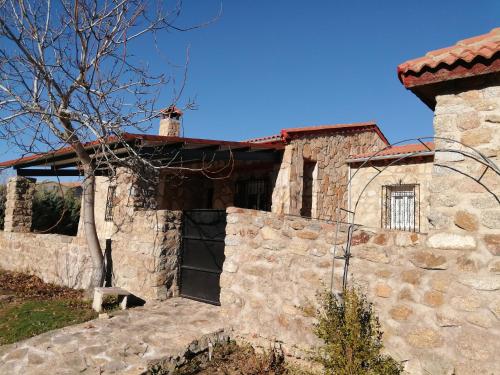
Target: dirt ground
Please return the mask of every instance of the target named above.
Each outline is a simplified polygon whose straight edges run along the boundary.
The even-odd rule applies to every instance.
[[[77,290],[46,283],[36,276],[19,273],[0,270],[0,295],[4,295],[10,296],[14,299],[40,299],[44,300],[53,299],[83,299],[83,290]]]
[[[285,363],[285,357],[278,351],[271,351],[264,353],[257,353],[250,345],[239,346],[235,342],[231,342],[225,345],[215,347],[211,361],[209,361],[208,354],[204,353],[191,359],[187,364],[177,370],[176,375],[282,375],[312,375],[313,373],[292,365]]]

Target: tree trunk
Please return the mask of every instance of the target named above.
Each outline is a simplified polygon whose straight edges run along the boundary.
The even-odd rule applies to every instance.
[[[84,168],[84,180],[82,185],[83,191],[83,218],[86,241],[92,260],[92,271],[91,282],[89,288],[89,292],[92,292],[94,288],[102,286],[104,281],[104,258],[97,234],[96,228],[94,211],[95,191],[95,177],[92,169],[90,165],[86,165]]]
[[[94,288],[103,286],[105,276],[104,261],[104,257],[97,234],[94,209],[95,197],[95,173],[92,160],[82,143],[77,136],[66,113],[61,112],[59,116],[61,123],[65,129],[66,140],[72,147],[75,151],[82,165],[84,172],[84,179],[82,184],[83,204],[83,219],[86,241],[92,261],[92,273],[88,293],[90,297],[93,293]]]

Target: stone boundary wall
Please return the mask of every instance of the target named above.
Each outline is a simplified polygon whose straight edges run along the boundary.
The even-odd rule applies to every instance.
[[[113,233],[110,237],[111,241],[101,238],[102,250],[111,254],[112,264],[112,285],[124,288],[142,299],[163,299],[178,295],[178,262],[180,247],[181,212],[169,211],[153,211],[146,210],[135,212],[121,222],[121,230]],[[36,275],[45,281],[74,288],[85,288],[89,286],[92,264],[83,233],[76,237],[52,234],[14,233],[0,231],[0,268],[7,270],[32,274]]]
[[[91,273],[91,262],[84,239],[75,237],[52,234],[18,233],[0,231],[0,269],[36,275],[46,282],[73,288],[84,288],[89,285]]]
[[[285,343],[287,354],[299,357],[303,355],[303,349],[319,343],[310,329],[314,321],[316,293],[324,285],[329,285],[331,270],[331,252],[335,236],[335,225],[320,221],[291,216],[285,216],[272,213],[231,207],[226,210],[227,214],[225,260],[220,282],[221,288],[221,305],[228,322],[232,322],[235,333],[267,348],[267,340],[276,340]]]
[[[500,367],[494,356],[500,352],[500,270],[498,257],[484,251],[481,247],[463,245],[462,238],[446,238],[447,234],[433,233],[427,236],[394,231],[375,231],[361,230],[356,235],[358,245],[352,247],[351,276],[368,294],[370,300],[374,303],[384,331],[384,341],[386,350],[399,360],[404,361],[406,370],[412,374],[469,374],[487,374],[500,373]],[[437,248],[439,241],[444,247]]]
[[[145,299],[163,299],[178,296],[178,265],[181,237],[182,212],[165,210],[157,211],[143,210],[136,211],[128,218],[123,217],[119,230],[114,231],[110,237],[111,243],[111,256],[113,260],[113,276],[112,280],[113,286],[119,286]]]
[[[457,374],[482,373],[500,373],[499,365],[495,360],[495,354],[500,352],[500,269],[498,256],[484,254],[482,247],[467,246],[443,249],[434,247],[442,234],[436,233],[430,236],[415,233],[364,228],[354,233],[349,279],[365,291],[375,307],[383,327],[386,350],[397,359],[405,362],[405,368],[411,374],[451,374],[454,369]],[[221,277],[221,302],[224,315],[242,338],[267,348],[269,340],[281,341],[288,355],[300,357],[317,342],[311,331],[316,309],[315,293],[330,282],[335,225],[320,221],[229,207],[227,215],[226,259]],[[336,259],[335,286],[340,289],[343,261]],[[498,242],[486,242],[490,245],[498,249]],[[475,243],[484,242],[484,238],[474,239]]]

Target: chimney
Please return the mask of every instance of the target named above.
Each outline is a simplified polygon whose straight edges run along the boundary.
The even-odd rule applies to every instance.
[[[164,136],[169,136],[180,137],[180,119],[183,114],[181,110],[173,105],[169,107],[160,111],[160,115],[161,119],[160,120],[159,135]]]

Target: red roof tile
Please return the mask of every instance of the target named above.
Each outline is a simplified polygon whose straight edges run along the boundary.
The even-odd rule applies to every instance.
[[[456,45],[428,52],[426,56],[411,60],[401,64],[397,67],[398,76],[401,81],[407,88],[421,85],[470,76],[496,72],[500,71],[500,64],[495,60],[500,60],[500,28],[495,28],[488,33],[459,41]]]
[[[229,147],[242,147],[249,146],[253,148],[272,148],[277,150],[283,148],[285,143],[297,136],[308,134],[316,134],[320,132],[355,131],[375,131],[386,144],[390,144],[378,127],[374,122],[361,122],[361,123],[327,125],[283,129],[279,135],[257,138],[241,142],[189,138],[142,134],[123,133],[120,138],[115,136],[109,137],[105,140],[94,141],[84,144],[86,148],[91,149],[102,144],[107,144],[118,143],[122,141],[144,141],[161,144],[165,143],[180,142],[202,145],[217,145]],[[37,154],[3,162],[0,162],[0,168],[4,168],[18,166],[29,162],[46,160],[48,163],[54,156],[72,155],[75,150],[71,147],[65,147],[52,152]]]
[[[375,131],[386,144],[390,144],[375,122],[358,122],[360,123],[341,124],[337,124],[323,125],[304,127],[283,129],[281,132],[283,139],[287,140],[297,135],[306,134],[311,134],[323,132],[341,131],[360,130],[366,130]]]
[[[244,142],[257,143],[266,143],[283,142],[283,140],[281,134],[276,134],[274,135],[261,137],[249,139],[244,141]]]
[[[183,143],[194,145],[217,145],[232,148],[237,148],[250,147],[256,149],[274,149],[278,150],[283,148],[283,145],[278,145],[273,143],[261,142],[257,144],[248,142],[227,141],[217,140],[179,137],[144,134],[123,133],[121,137],[111,136],[104,140],[97,140],[83,144],[85,148],[90,150],[102,144],[110,144],[133,141],[145,141],[154,144]],[[2,162],[0,162],[0,168],[5,168],[12,167],[35,161],[45,161],[49,164],[53,157],[57,156],[74,155],[74,149],[70,146],[50,152],[36,154]]]
[[[381,157],[386,158],[392,156],[395,158],[407,154],[416,154],[414,156],[418,156],[423,153],[428,152],[433,152],[435,146],[433,142],[425,142],[425,145],[421,143],[404,145],[398,146],[391,146],[381,151],[361,154],[351,156],[349,159],[350,162],[358,161],[372,157],[376,159]]]
[[[294,128],[288,128],[282,129],[280,134],[247,140],[246,142],[259,143],[265,142],[270,143],[282,142],[285,143],[296,136],[311,134],[315,134],[323,132],[331,132],[355,130],[368,130],[375,131],[386,144],[390,144],[375,122],[359,122],[361,123],[339,124],[319,125]]]

